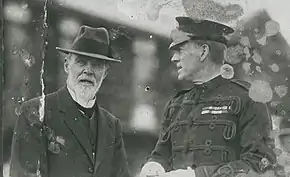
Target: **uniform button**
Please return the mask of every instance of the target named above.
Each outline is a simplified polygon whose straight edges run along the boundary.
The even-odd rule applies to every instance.
[[[92,167],[89,167],[88,170],[90,173],[94,173],[92,172],[94,171]]]
[[[204,151],[205,156],[206,155],[210,155],[211,153],[211,149],[209,148],[205,148]]]
[[[212,141],[210,140],[206,140],[205,143],[208,147],[209,146],[212,144]]]
[[[212,131],[215,127],[215,123],[210,123],[209,126],[209,127]]]

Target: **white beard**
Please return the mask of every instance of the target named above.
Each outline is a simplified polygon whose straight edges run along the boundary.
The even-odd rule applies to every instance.
[[[75,84],[77,85],[69,86],[68,84],[68,87],[70,94],[75,102],[76,102],[82,106],[86,108],[92,108],[95,102],[95,96],[97,92],[97,91],[96,87],[90,86],[84,86],[80,84]]]
[[[86,100],[90,101],[88,100],[94,99],[96,92],[97,94],[98,88],[91,86],[85,86],[81,84],[76,84],[74,90],[76,97],[76,99]]]
[[[90,107],[94,104],[96,94],[99,90],[105,77],[104,75],[97,84],[96,82],[96,86],[89,86],[83,85],[80,83],[73,83],[69,81],[72,81],[68,78],[67,82],[69,89],[70,87],[71,92],[70,92],[74,100],[78,103],[84,107]],[[93,100],[93,103],[92,102]]]

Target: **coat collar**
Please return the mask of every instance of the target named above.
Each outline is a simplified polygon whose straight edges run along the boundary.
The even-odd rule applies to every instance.
[[[83,124],[79,121],[81,114],[78,110],[76,105],[69,92],[66,86],[64,86],[57,92],[58,106],[59,110],[63,115],[64,120],[68,128],[76,138],[88,156],[93,165],[95,163],[95,169],[97,169],[109,144],[112,142],[113,135],[111,130],[112,126],[111,122],[108,120],[107,116],[99,105],[95,106],[96,116],[98,124],[97,123],[98,127],[95,127],[98,129],[97,140],[97,145],[96,160],[93,159],[93,153],[91,145],[84,130]]]

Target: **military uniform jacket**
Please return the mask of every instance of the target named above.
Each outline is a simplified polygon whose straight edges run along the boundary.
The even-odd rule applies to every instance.
[[[45,97],[44,113],[45,117],[42,123],[39,118],[40,98],[36,98],[24,103],[20,112],[19,117],[16,123],[13,139],[10,173],[11,177],[21,177],[36,176],[40,173],[42,177],[129,177],[128,166],[126,161],[126,157],[120,124],[119,120],[107,111],[98,106],[96,111],[98,124],[97,145],[96,153],[94,154],[83,124],[80,121],[81,114],[71,97],[66,87],[65,87],[54,93],[50,94]]]
[[[179,92],[173,99],[169,101],[165,109],[165,113],[161,131],[158,142],[148,161],[156,161],[162,164],[167,171],[185,168],[189,166],[196,169],[197,172],[199,167],[204,166],[213,167],[208,173],[214,174],[221,173],[223,169],[232,173],[244,172],[252,170],[258,173],[262,173],[275,163],[275,156],[273,152],[273,141],[269,138],[269,134],[272,127],[269,112],[265,104],[255,102],[248,97],[248,87],[247,83],[237,80],[227,80],[219,76],[209,82],[201,85],[196,85],[191,89]]]

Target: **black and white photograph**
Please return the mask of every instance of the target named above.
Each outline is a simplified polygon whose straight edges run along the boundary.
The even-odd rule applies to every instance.
[[[0,146],[1,176],[6,177],[290,177],[290,96],[289,92],[290,80],[290,0],[74,0],[2,0],[0,20],[1,31],[0,72],[1,80],[0,87],[1,141]]]

